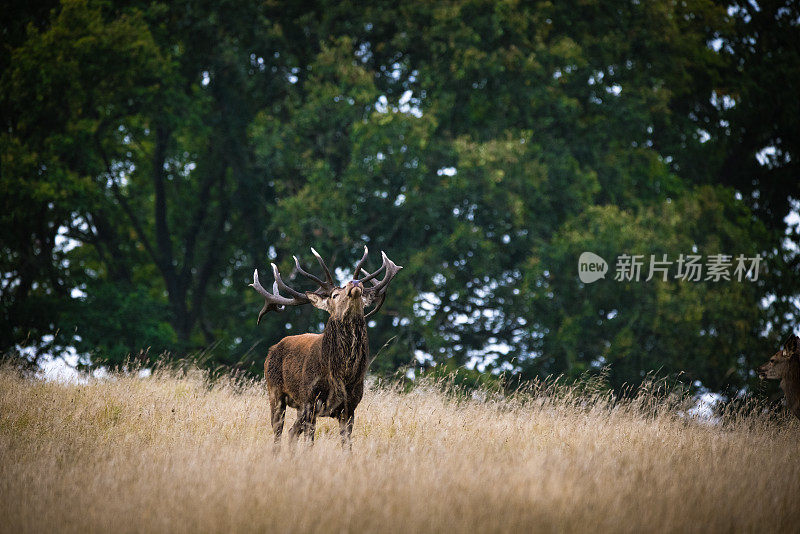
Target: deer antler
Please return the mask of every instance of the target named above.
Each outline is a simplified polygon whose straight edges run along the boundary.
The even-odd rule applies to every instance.
[[[362,257],[357,264],[355,268],[353,278],[357,280],[358,273],[362,271],[362,268],[367,259],[368,255],[368,249],[366,245],[364,247],[364,253]],[[365,274],[367,274],[366,272],[365,270]]]
[[[318,252],[312,247],[311,250],[313,254],[317,259],[325,274],[326,280],[325,282],[304,270],[300,265],[299,261],[296,256],[293,256],[297,272],[317,283],[321,287],[316,292],[321,295],[328,295],[335,287],[331,274]]]
[[[385,276],[381,281],[371,287],[365,288],[365,292],[377,295],[384,294],[388,285],[394,277],[403,267],[397,265],[389,259],[382,250],[382,264],[381,268],[360,280],[361,283],[372,280],[379,274],[381,270],[385,270]]]
[[[366,276],[358,281],[363,284],[369,281],[373,284],[371,287],[364,286],[364,293],[372,295],[373,300],[377,299],[377,305],[364,317],[366,318],[374,314],[380,309],[384,302],[386,297],[386,289],[388,285],[397,273],[403,267],[397,265],[389,259],[383,251],[381,252],[382,258],[382,266],[373,273],[369,273],[365,270],[362,267],[366,260],[368,253],[366,245],[364,254],[356,267],[354,278],[357,279],[358,273],[363,272]],[[385,277],[379,282],[374,279],[385,269]]]
[[[249,285],[265,298],[265,303],[258,316],[257,325],[268,311],[283,311],[288,306],[294,306],[306,304],[310,302],[309,298],[304,294],[290,287],[283,281],[276,265],[271,263],[274,277],[273,292],[267,291],[260,283],[257,268],[254,272],[254,281]],[[335,286],[330,272],[319,254],[312,248],[311,250],[322,267],[326,278],[326,282],[302,269],[296,256],[293,256],[298,273],[315,282],[320,287],[315,292],[321,296],[329,296]],[[293,298],[287,298],[280,295],[280,289],[289,294]]]
[[[379,299],[377,304],[373,308],[370,312],[365,315],[365,319],[376,313],[382,306],[384,302],[386,297],[385,291],[379,295]],[[371,282],[374,288],[379,282],[373,279]],[[361,270],[365,275],[369,273],[362,268]]]
[[[316,291],[317,294],[324,295],[330,295],[331,291],[336,287],[330,272],[322,258],[316,250],[312,246],[311,251],[314,256],[315,256],[324,272],[326,280],[324,281],[304,270],[301,266],[296,256],[293,256],[297,272],[307,278],[315,282],[320,287]]]

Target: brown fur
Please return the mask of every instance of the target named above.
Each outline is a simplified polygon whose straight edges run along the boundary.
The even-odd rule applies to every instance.
[[[794,416],[800,419],[800,340],[796,335],[792,335],[783,348],[774,354],[769,361],[762,365],[757,369],[759,376],[763,379],[781,379],[780,386],[784,393],[787,406]]]
[[[336,288],[329,299],[310,295],[315,306],[331,313],[323,334],[304,334],[286,337],[270,348],[265,363],[265,376],[269,393],[273,429],[276,443],[280,441],[285,419],[286,406],[297,409],[297,420],[288,433],[294,439],[304,433],[313,441],[317,416],[336,417],[339,421],[343,445],[349,445],[355,410],[363,395],[364,380],[369,363],[369,348],[361,287],[350,282],[343,288]]]

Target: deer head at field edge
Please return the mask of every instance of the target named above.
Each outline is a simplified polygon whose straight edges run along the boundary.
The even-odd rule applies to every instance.
[[[757,368],[758,376],[763,379],[773,379],[780,380],[780,386],[784,393],[788,409],[800,420],[800,338],[793,333],[780,350],[775,353],[767,362]]]

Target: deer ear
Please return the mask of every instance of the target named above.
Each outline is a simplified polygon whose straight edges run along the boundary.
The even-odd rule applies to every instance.
[[[321,296],[316,293],[312,292],[306,292],[305,295],[310,301],[312,305],[319,309],[330,312],[329,305],[329,301],[328,297]]]
[[[372,305],[376,302],[380,300],[381,296],[374,293],[364,293],[362,296],[362,301],[365,308]]]
[[[785,348],[788,352],[796,353],[800,352],[800,339],[797,335],[792,334],[790,338],[786,341]]]

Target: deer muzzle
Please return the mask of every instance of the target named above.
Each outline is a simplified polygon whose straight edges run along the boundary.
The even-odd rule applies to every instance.
[[[767,377],[767,370],[768,372],[767,365],[769,364],[765,364],[760,366],[756,369],[758,375],[760,379],[766,379]]]
[[[360,281],[353,280],[349,283],[348,296],[350,298],[360,298],[363,293],[363,287]]]

